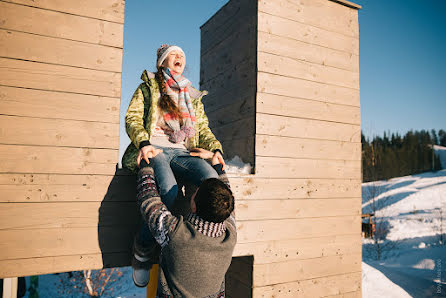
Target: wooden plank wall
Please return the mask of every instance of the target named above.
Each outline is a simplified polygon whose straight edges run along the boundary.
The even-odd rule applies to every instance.
[[[253,297],[361,297],[361,170],[358,13],[359,6],[347,1],[309,0],[250,0],[258,6],[243,3],[251,9],[255,8],[244,21],[248,23],[256,19],[255,65],[257,82],[254,118],[243,118],[243,127],[255,126],[255,151],[246,151],[245,155],[255,154],[255,174],[244,177],[236,176],[230,177],[237,199],[236,207],[239,235],[234,256],[254,256],[251,265],[243,258],[235,258],[227,277],[228,295],[232,297],[246,297],[247,288]],[[231,10],[239,11],[240,1],[232,0],[202,27],[202,39],[206,30],[209,37],[220,36],[214,24],[238,23],[236,18],[229,20]],[[229,58],[230,49],[214,48],[203,53],[214,58],[212,63],[219,65],[231,64],[234,70],[238,64],[237,49]],[[242,29],[232,33],[232,44],[237,45],[237,38],[243,38]],[[218,121],[223,115],[209,114],[210,122]],[[234,144],[236,153],[246,150],[243,144]],[[231,79],[230,66],[226,69],[221,77]],[[224,131],[218,137],[224,138],[238,132]],[[208,77],[202,72],[201,80],[206,81]],[[226,86],[224,80],[219,86]],[[242,118],[240,114],[231,117]],[[220,97],[217,101],[227,101]],[[203,47],[208,43],[202,40]]]
[[[206,112],[210,120],[210,127],[223,146],[223,150],[227,159],[237,155],[241,157],[244,162],[254,164],[255,122],[256,64],[256,27],[257,17],[255,13],[257,5],[256,1],[230,1],[224,6],[209,20],[201,28],[201,45],[200,88],[209,92],[203,99]]]
[[[124,17],[124,0],[91,0],[68,1],[38,0],[9,0],[0,2],[0,143],[0,277],[9,277],[92,268],[128,263],[128,253],[135,222],[134,192],[121,192],[116,183],[135,186],[131,176],[115,176],[119,145],[119,119]]]

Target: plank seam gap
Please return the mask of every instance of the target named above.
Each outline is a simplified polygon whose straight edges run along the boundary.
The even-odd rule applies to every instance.
[[[362,254],[359,252],[355,252],[357,253],[350,253],[340,254],[328,255],[316,257],[307,258],[303,259],[292,259],[293,262],[299,261],[310,260],[320,259],[331,258],[341,256],[351,256],[358,255]],[[255,263],[252,265],[267,265],[272,264],[287,263],[291,261],[280,261],[278,262],[259,263]]]
[[[335,159],[331,158],[331,159],[326,158],[322,158],[312,157],[314,158],[308,157],[298,157],[280,156],[264,155],[256,154],[256,157],[260,157],[275,158],[282,159],[301,160],[314,160],[319,161],[317,160],[332,161],[345,161],[358,162],[362,160],[363,159],[344,159],[346,158],[340,159]]]
[[[360,126],[360,123],[352,123],[342,122],[330,120],[323,119],[325,120],[310,118],[299,116],[291,116],[280,114],[269,113],[263,112],[258,112],[258,111],[255,113],[259,114],[270,115],[283,117],[287,118],[298,119],[310,120],[326,122],[333,123],[343,124],[355,126]]]
[[[299,21],[286,17],[270,13],[266,11],[259,9],[258,12],[264,13],[264,14],[287,20],[291,21],[295,23],[301,24],[307,26],[313,27],[327,32],[334,33],[350,38],[354,39],[359,41],[359,34],[358,36],[350,35],[337,31],[331,30],[311,24],[306,23]]]
[[[308,64],[314,64],[312,65],[322,66],[330,68],[335,68],[333,69],[341,70],[355,74],[359,74],[359,71],[354,71],[333,66],[325,64],[315,63],[317,62],[308,61],[303,59],[299,59],[294,57],[286,56],[275,53],[268,52],[266,51],[260,50],[258,52],[283,58],[286,58],[301,62]]]
[[[98,20],[107,22],[119,24],[123,25],[125,23],[123,22],[112,21],[104,19],[103,19],[87,16],[80,15],[72,13],[55,10],[47,8],[45,8],[29,5],[24,4],[20,3],[11,2],[11,1],[0,0],[2,2],[18,5],[23,6],[29,7],[37,9],[55,12],[69,15],[81,17],[85,18]]]
[[[100,72],[118,74],[122,74],[122,66],[121,68],[121,72],[108,70],[98,69],[90,68],[79,66],[77,66],[62,64],[47,62],[38,61],[34,60],[30,60],[19,58],[10,57],[4,56],[0,56],[0,58],[23,61],[37,63],[49,65],[53,65],[58,66],[68,67],[72,68],[79,69],[91,70]],[[1,68],[9,68],[7,67],[0,67]]]
[[[324,276],[314,278],[306,279],[301,279],[293,281],[290,281],[282,283],[277,283],[261,286],[260,286],[257,288],[264,287],[269,287],[279,285],[283,285],[291,283],[293,283],[301,281],[307,281],[319,279],[329,277],[339,276],[344,275],[349,275],[355,273],[362,273],[362,271],[353,271],[351,272],[344,273],[338,274],[336,274]]]
[[[256,136],[268,136],[282,138],[296,139],[307,140],[325,141],[329,142],[338,143],[359,144],[363,144],[361,142],[357,142],[345,141],[330,139],[321,139],[317,138],[301,137],[283,136],[274,135],[268,134],[256,134]],[[234,139],[229,139],[226,141],[232,140]],[[234,140],[236,140],[235,138]]]
[[[355,214],[351,215],[337,215],[323,216],[311,217],[313,216],[301,218],[292,218],[284,219],[280,218],[276,219],[257,219],[241,220],[237,220],[237,224],[239,222],[244,222],[263,221],[271,221],[290,220],[297,220],[313,218],[319,218],[317,219],[326,218],[357,218],[355,217],[361,218],[361,214]]]
[[[275,95],[288,98],[295,99],[299,99],[308,101],[312,101],[329,104],[342,106],[346,106],[351,107],[360,108],[360,106],[334,102],[330,102],[314,99],[305,98],[299,97],[294,97],[280,94],[269,92],[256,92],[262,94],[268,94]]]
[[[258,32],[262,32],[268,34],[279,37],[295,41],[297,41],[308,44],[321,47],[332,50],[337,51],[342,53],[346,53],[351,55],[360,56],[357,54],[353,53],[343,50],[332,48],[318,44],[312,43],[305,41],[281,35],[271,33],[266,31],[260,30],[258,30]]]
[[[120,97],[107,96],[94,94],[84,93],[68,91],[53,90],[49,89],[34,88],[26,87],[11,85],[4,84],[0,84],[0,87],[21,88],[20,89],[36,90],[40,91],[53,92],[64,93],[81,95],[94,96],[104,97],[116,99],[120,99],[122,97],[118,96]],[[1,67],[0,65],[0,68],[7,68],[5,67]]]
[[[79,119],[61,118],[39,117],[37,116],[15,115],[13,114],[6,114],[0,113],[0,116],[16,117],[23,118],[43,119],[54,120],[61,120],[76,121],[80,122],[97,123],[118,124],[116,125],[118,125],[121,123],[119,122],[99,121],[87,120]]]
[[[48,35],[31,32],[23,31],[19,30],[0,27],[0,30],[15,32],[21,33],[38,36],[51,38],[60,40],[64,40],[82,43],[87,44],[100,46],[105,47],[113,48],[121,50],[123,50],[123,47],[119,47],[97,43],[84,41],[73,39]]]
[[[347,89],[357,91],[359,92],[360,90],[359,88],[355,88],[338,85],[330,83],[326,83],[318,81],[311,80],[303,78],[288,76],[265,71],[259,71],[256,73],[264,73],[273,75],[281,77],[289,78],[294,79],[311,82],[324,85]]]
[[[35,144],[30,144],[10,143],[6,143],[0,142],[0,145],[13,146],[18,146],[37,147],[41,147],[60,148],[72,148],[81,149],[104,150],[119,151],[119,146],[115,148],[105,147],[101,147],[81,146],[77,146],[59,145],[55,145]],[[104,164],[112,164],[110,163],[101,163],[95,162],[93,163]],[[90,162],[88,163],[92,163],[94,162]]]

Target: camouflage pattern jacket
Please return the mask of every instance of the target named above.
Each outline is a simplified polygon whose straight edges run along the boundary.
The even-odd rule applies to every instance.
[[[138,170],[136,162],[141,142],[150,141],[151,135],[153,134],[158,116],[158,101],[160,97],[159,87],[154,74],[145,70],[140,77],[144,82],[140,84],[134,93],[129,105],[125,118],[126,131],[131,141],[122,158],[122,165],[136,174]],[[201,101],[202,97],[207,94],[207,91],[199,91],[192,87],[189,92],[191,97],[196,116],[195,128],[196,134],[186,142],[188,145],[188,149],[193,148],[202,148],[211,151],[218,150],[223,151],[221,144],[215,137],[208,125],[208,119],[205,113],[203,104]]]

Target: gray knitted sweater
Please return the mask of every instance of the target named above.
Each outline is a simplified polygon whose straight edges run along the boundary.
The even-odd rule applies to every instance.
[[[225,286],[224,278],[232,259],[232,255],[237,236],[235,222],[234,213],[225,221],[221,223],[206,222],[195,214],[176,217],[170,213],[162,202],[157,191],[152,167],[145,167],[138,171],[138,178],[137,197],[144,220],[148,225],[154,237],[161,247],[160,274],[157,297],[224,297]],[[221,169],[221,164],[214,167],[219,174],[219,178],[229,186],[226,174]]]

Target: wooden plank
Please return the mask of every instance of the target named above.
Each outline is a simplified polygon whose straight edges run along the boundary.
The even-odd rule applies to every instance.
[[[47,174],[0,174],[0,202],[100,202],[105,200],[116,202],[134,202],[136,195],[136,176],[119,175],[119,172],[113,176],[101,175],[69,175]]]
[[[250,174],[248,177],[229,177],[232,189],[235,193],[237,199],[248,200],[274,199],[277,198],[283,199],[306,198],[354,198],[361,197],[361,179],[323,179],[305,178],[301,179],[288,177],[284,179],[270,178],[260,178]],[[268,192],[265,191],[265,185],[268,185]]]
[[[256,297],[288,297],[292,298],[296,297],[309,298],[320,297],[332,294],[347,293],[361,288],[362,276],[360,271],[356,272],[336,275],[303,280],[260,287],[255,287],[252,294]]]
[[[326,47],[284,37],[271,34],[264,32],[258,32],[258,51],[269,53],[317,64],[330,66],[354,72],[359,72],[359,56],[354,54],[349,53],[332,49]]]
[[[361,145],[362,144],[342,141],[334,141],[311,139],[307,139],[286,137],[263,135],[256,134],[256,155],[260,156],[296,158],[322,159],[345,160],[350,160],[361,161]]]
[[[39,258],[34,258],[15,260],[0,260],[0,278],[19,276],[40,275],[53,273],[83,270],[90,269],[101,269],[105,267],[111,267],[110,264],[114,267],[121,267],[130,265],[131,256],[130,251],[126,253],[115,253],[102,255],[101,253],[97,254],[87,254],[63,256],[54,256]],[[107,262],[112,260],[114,261],[112,264]]]
[[[105,226],[111,226],[136,225],[138,222],[138,210],[135,202],[53,202],[47,203],[42,202],[38,204],[24,203],[0,203],[0,230],[23,230],[34,229],[75,228]]]
[[[272,34],[321,46],[357,55],[359,55],[359,39],[356,37],[352,37],[312,26],[261,12],[258,12],[258,31],[264,32]]]
[[[351,198],[349,199],[297,199],[291,200],[287,199],[283,200],[237,200],[235,205],[237,214],[237,220],[255,220],[278,219],[288,219],[314,217],[336,216],[357,215],[361,215],[361,198]]]
[[[123,48],[123,33],[124,25],[122,24],[84,17],[72,15],[64,13],[41,9],[37,9],[32,7],[16,4],[4,2],[0,2],[0,19],[2,22],[0,27],[4,29],[36,34],[46,36],[73,40],[102,45],[111,46],[119,48]]]
[[[254,267],[253,286],[256,287],[298,281],[304,279],[310,279],[333,275],[338,275],[362,271],[361,270],[361,254],[351,254],[353,255],[335,256],[330,256],[312,259],[300,260],[285,262],[266,264],[255,264]]]
[[[257,113],[256,116],[256,134],[271,135],[286,137],[307,138],[317,139],[358,143],[360,142],[360,125],[356,125],[316,120],[272,115]]]
[[[17,260],[24,261],[22,259],[51,257],[69,255],[95,254],[106,253],[131,252],[134,234],[138,231],[138,226],[134,225],[117,225],[113,226],[108,226],[76,228],[72,227],[43,229],[29,229],[1,230],[0,233],[2,241],[0,241],[0,260]]]
[[[238,66],[248,59],[254,61],[256,60],[257,36],[256,26],[255,22],[245,22],[241,24],[236,33],[232,34],[227,38],[214,46],[212,50],[202,53],[200,60],[200,84],[207,82],[218,74],[226,72],[227,73],[237,70]]]
[[[238,243],[235,248],[234,252],[234,256],[254,255],[254,264],[263,264],[281,262],[285,262],[293,260],[297,260],[317,258],[327,256],[331,256],[355,254],[361,253],[362,249],[362,239],[359,233],[354,234],[316,237],[298,239],[271,241],[258,241],[254,243]]]
[[[255,24],[257,17],[257,1],[230,1],[225,5],[203,25],[200,27],[201,31],[201,51],[202,55],[229,37],[239,32],[243,24]]]
[[[0,110],[2,114],[20,116],[37,117],[44,118],[82,120],[112,123],[119,124],[119,119],[120,99],[116,98],[86,95],[29,89],[0,86]]]
[[[80,0],[73,2],[62,0],[7,0],[10,2],[22,4],[27,6],[40,8],[48,10],[63,12],[70,14],[115,22],[123,24],[124,22],[124,12],[125,0],[97,0],[93,1],[87,0]]]
[[[0,145],[0,158],[2,161],[0,168],[0,173],[32,173],[89,174],[101,174],[110,175],[114,174],[117,160],[118,160],[118,150],[81,148],[32,146],[14,145]]]
[[[260,113],[271,114],[310,119],[331,121],[336,122],[360,125],[361,119],[360,107],[347,105],[343,105],[311,100],[265,93],[257,93],[257,97],[256,112]]]
[[[241,102],[245,101],[254,101],[256,95],[255,90],[253,85],[248,88],[244,88],[244,86],[239,84],[232,86],[229,90],[221,89],[216,90],[210,93],[202,99],[203,105],[204,103],[206,114],[211,112],[225,107],[231,105]]]
[[[0,58],[0,85],[6,86],[65,92],[104,96],[120,98],[121,84],[121,73],[117,73],[93,70],[57,65],[53,65],[35,62],[16,60],[14,59]]]
[[[322,101],[323,102],[334,103],[359,107],[360,105],[360,99],[359,90],[325,84],[317,82],[287,77],[261,72],[259,72],[257,80],[258,92],[273,94],[297,98]]]
[[[79,67],[97,70],[101,70],[122,73],[122,49],[62,39],[0,29],[0,57],[19,59],[53,64]],[[30,43],[34,46],[29,47]]]
[[[258,2],[258,7],[259,11],[263,12],[302,23],[314,26],[319,28],[357,38],[359,37],[358,14],[357,9],[350,9],[333,2],[324,0],[306,0],[300,1],[294,0],[288,1],[290,0],[269,1],[263,0]]]
[[[245,118],[250,117],[254,117],[256,109],[255,104],[255,98],[254,93],[252,96],[242,99],[234,103],[206,113],[210,122],[212,127],[216,127],[224,125]]]
[[[87,121],[56,119],[33,118],[17,116],[4,116],[0,115],[0,127],[8,128],[0,131],[0,143],[5,144],[31,145],[64,146],[98,148],[119,149],[119,124],[115,123],[104,123]]]
[[[361,216],[339,216],[337,217],[324,217],[310,218],[292,219],[270,220],[248,221],[237,221],[238,235],[238,243],[249,243],[256,242],[260,239],[264,241],[285,240],[324,236],[340,235],[357,233],[360,236],[361,222]]]
[[[323,65],[316,64],[268,53],[258,52],[258,71],[269,73],[292,78],[295,78],[322,83],[328,85],[339,86],[359,90],[359,73]]]
[[[359,290],[346,293],[342,293],[333,295],[324,296],[324,297],[329,298],[327,297],[334,298],[361,298],[362,296],[362,291],[361,289]]]
[[[243,137],[254,138],[254,130],[255,122],[254,117],[248,117],[250,118],[241,119],[227,124],[214,127],[211,122],[210,127],[218,140],[239,139]]]
[[[291,177],[296,178],[315,178],[338,179],[361,179],[362,175],[361,170],[361,161],[339,160],[305,159],[269,157],[256,156],[255,175],[259,177],[264,177],[287,178]]]

